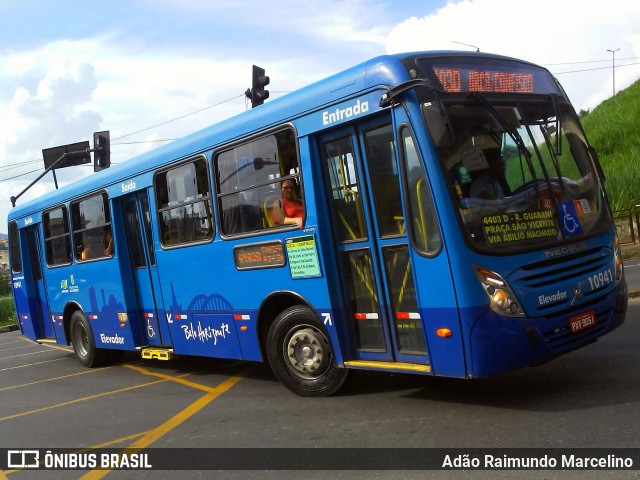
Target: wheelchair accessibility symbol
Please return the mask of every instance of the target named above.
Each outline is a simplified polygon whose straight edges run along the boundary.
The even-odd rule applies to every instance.
[[[577,236],[583,233],[575,207],[574,203],[570,201],[559,203],[560,210],[559,213],[564,232],[567,237]]]
[[[155,337],[155,332],[152,321],[150,318],[147,318],[147,335],[150,339]]]

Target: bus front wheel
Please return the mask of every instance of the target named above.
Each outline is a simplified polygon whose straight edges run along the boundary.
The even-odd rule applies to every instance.
[[[80,363],[86,367],[96,367],[104,363],[106,359],[106,352],[102,349],[96,348],[92,330],[90,325],[85,315],[81,311],[77,311],[72,314],[70,325],[70,335],[74,351]]]
[[[331,345],[322,323],[312,310],[306,307],[295,306],[287,309],[280,314],[271,326],[267,338],[267,355],[272,369],[278,380],[295,393],[301,396],[328,396],[334,394],[342,385],[348,376],[348,370],[337,366]]]

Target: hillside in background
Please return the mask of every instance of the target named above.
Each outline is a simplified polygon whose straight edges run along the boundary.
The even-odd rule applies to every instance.
[[[591,145],[595,148],[606,177],[606,188],[613,211],[631,208],[640,202],[640,79],[626,89],[619,92],[613,97],[603,102],[590,112],[583,116],[581,120]]]

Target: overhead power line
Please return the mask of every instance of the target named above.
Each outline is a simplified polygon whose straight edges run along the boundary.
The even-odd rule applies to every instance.
[[[123,145],[145,143],[165,142],[177,140],[175,139],[166,139],[128,142],[118,142],[114,143],[114,140],[118,140],[135,134],[150,130],[157,127],[185,118],[234,100],[246,96],[243,94],[229,98],[220,102],[172,119],[160,123],[140,130],[117,137],[112,139],[111,145]],[[41,162],[43,159],[37,159],[0,167],[0,171],[14,169],[21,166]],[[37,172],[43,170],[43,168],[34,170],[3,179],[0,179],[0,182],[11,180]],[[111,162],[113,166],[115,163]]]
[[[10,180],[17,178],[33,173],[43,170],[43,168],[37,168],[39,169],[32,170],[32,171],[17,175],[8,178],[0,179],[0,182],[2,182]]]
[[[137,131],[123,135],[119,137],[113,138],[112,141],[118,140],[135,134],[150,130],[169,123],[188,117],[207,110],[223,104],[245,96],[244,92],[243,94],[224,100],[220,102],[195,111],[160,123]]]
[[[9,165],[0,166],[0,170],[5,170],[14,169],[14,168],[23,166],[40,162],[42,162],[42,159],[38,159],[36,160],[31,160],[17,163]]]
[[[604,67],[598,67],[587,69],[574,70],[570,71],[558,72],[551,72],[555,75],[565,74],[570,73],[576,73],[589,71],[602,70],[611,70],[611,66],[606,66]],[[617,64],[616,63],[615,69],[623,67],[636,65],[640,65],[640,62],[636,62],[634,63],[630,63],[621,65]]]
[[[543,66],[550,66],[569,65],[587,63],[603,63],[607,62],[610,63],[612,59],[604,59],[602,60],[598,60],[578,61],[568,62],[552,63],[548,63],[540,64]],[[624,60],[622,61],[631,60],[635,60],[640,59],[640,57],[629,57],[627,58],[620,58],[617,60]]]

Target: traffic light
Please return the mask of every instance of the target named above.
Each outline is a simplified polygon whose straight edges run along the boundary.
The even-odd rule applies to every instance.
[[[253,65],[252,76],[252,88],[246,92],[246,96],[251,99],[252,108],[263,104],[265,100],[269,98],[269,91],[263,88],[270,83],[269,77],[265,75],[265,70],[257,66]]]
[[[101,132],[94,132],[93,136],[94,152],[94,173],[107,168],[110,166],[110,131],[103,131]]]

